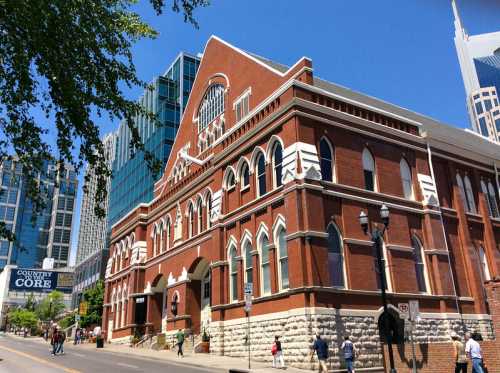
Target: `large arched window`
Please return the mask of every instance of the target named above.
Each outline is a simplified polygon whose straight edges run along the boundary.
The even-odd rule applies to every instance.
[[[171,222],[170,217],[168,217],[166,223],[166,242],[165,247],[167,251],[170,247],[171,237]]]
[[[202,232],[203,216],[203,208],[201,196],[197,201],[197,232],[200,233]]]
[[[330,223],[327,228],[328,240],[328,265],[330,280],[330,285],[336,287],[345,287],[344,265],[343,250],[343,244],[337,227],[332,223]]]
[[[224,87],[220,84],[213,84],[207,91],[204,97],[200,106],[198,117],[198,130],[201,131],[205,129],[214,119],[224,112]]]
[[[266,234],[262,234],[259,240],[259,245],[261,260],[261,278],[262,294],[266,295],[271,293],[271,278],[269,254],[269,240]]]
[[[322,138],[320,142],[320,165],[322,180],[329,181],[333,181],[334,170],[333,157],[333,153],[332,148],[329,142],[326,138]]]
[[[376,191],[375,170],[375,162],[373,157],[370,151],[365,147],[362,154],[362,160],[364,176],[365,189],[371,191]]]
[[[457,172],[456,177],[457,185],[458,187],[460,196],[466,212],[468,212],[470,211],[465,191],[463,180],[461,176]]]
[[[194,210],[193,205],[194,204],[190,203],[188,209],[188,236],[190,239],[193,235],[194,231]]]
[[[208,192],[206,196],[206,213],[207,217],[206,226],[208,230],[211,226],[211,219],[212,201],[212,196],[210,192]]]
[[[249,240],[247,240],[244,245],[243,248],[245,257],[245,282],[248,283],[253,283],[253,274],[252,251],[252,246]]]
[[[413,257],[415,265],[416,281],[417,281],[418,291],[424,293],[428,293],[429,289],[427,282],[426,272],[426,268],[423,250],[423,246],[421,244],[420,240],[414,235],[411,240],[412,244],[413,252]]]
[[[230,297],[231,301],[237,301],[238,297],[238,283],[237,279],[238,271],[237,259],[236,248],[233,244],[229,250],[230,272]]]
[[[236,182],[236,180],[234,172],[232,168],[233,167],[227,167],[225,172],[224,183],[224,187],[226,190],[230,190],[231,189],[235,186]]]
[[[400,171],[403,189],[403,193],[405,198],[408,199],[412,199],[414,198],[413,193],[412,180],[411,173],[411,169],[407,161],[403,158],[402,158],[400,162]]]
[[[274,183],[274,187],[278,187],[282,185],[282,168],[283,152],[281,144],[277,141],[274,147],[272,158],[273,169]]]
[[[467,200],[469,207],[469,211],[473,213],[476,213],[476,207],[473,190],[472,187],[471,182],[468,176],[465,176],[464,179],[465,192],[466,194]]]
[[[479,257],[481,268],[481,275],[483,282],[492,280],[491,279],[491,277],[487,260],[484,250],[482,246],[480,246],[479,249]]]
[[[257,192],[257,196],[259,197],[265,195],[267,191],[266,186],[266,171],[265,158],[263,154],[262,153],[258,155],[258,156],[256,164],[257,165],[256,170]]]
[[[278,254],[279,278],[279,282],[280,290],[289,289],[289,277],[288,254],[286,236],[286,230],[282,227],[280,227],[278,232],[276,236],[277,240],[276,241],[278,246],[277,249]]]
[[[495,218],[499,217],[498,204],[497,206],[496,198],[496,194],[493,186],[491,182],[489,180],[488,182],[488,186],[482,179],[481,182],[481,188],[487,203],[489,214],[490,216]]]
[[[250,179],[249,167],[247,162],[246,161],[242,164],[240,172],[240,186],[241,190],[245,189],[245,188],[249,187]]]

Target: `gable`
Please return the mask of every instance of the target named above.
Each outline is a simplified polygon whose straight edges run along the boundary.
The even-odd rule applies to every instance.
[[[241,113],[249,113],[281,86],[305,66],[310,66],[310,60],[303,58],[290,68],[272,62],[263,58],[245,52],[212,35],[207,42],[185,111],[182,118],[178,133],[161,179],[155,185],[155,198],[164,191],[189,174],[194,172],[210,158],[222,149],[221,140],[234,126],[245,120]],[[223,101],[223,110],[219,111],[221,100]]]

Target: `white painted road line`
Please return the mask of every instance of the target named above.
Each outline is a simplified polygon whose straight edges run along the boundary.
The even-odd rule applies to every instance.
[[[139,369],[139,367],[137,366],[124,363],[117,363],[117,365],[129,368],[135,369]]]

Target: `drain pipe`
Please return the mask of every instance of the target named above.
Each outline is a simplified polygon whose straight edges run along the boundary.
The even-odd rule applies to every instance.
[[[446,233],[444,227],[444,222],[441,208],[439,200],[438,190],[437,188],[433,165],[432,160],[432,153],[428,139],[426,141],[427,148],[428,158],[430,169],[432,179],[433,179],[436,192],[437,201],[437,205],[439,212],[439,216],[440,218],[442,231],[445,244],[448,255],[447,254],[449,269],[452,281],[455,300],[456,306],[457,311],[459,315],[463,332],[465,333],[466,329],[459,303],[456,287],[455,279],[453,273],[450,256],[451,254],[446,237]]]

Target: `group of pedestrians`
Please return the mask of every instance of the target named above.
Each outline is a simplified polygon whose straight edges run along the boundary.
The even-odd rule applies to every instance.
[[[481,340],[480,335],[476,333],[471,334],[469,333],[465,333],[465,345],[461,340],[459,336],[454,332],[452,332],[451,336],[454,349],[455,369],[455,373],[467,373],[468,360],[470,360],[472,364],[472,373],[486,373],[481,349],[478,340]]]
[[[51,341],[52,351],[51,356],[55,356],[58,354],[64,354],[64,350],[63,348],[66,337],[64,331],[60,330],[59,327],[55,327],[52,333]]]

